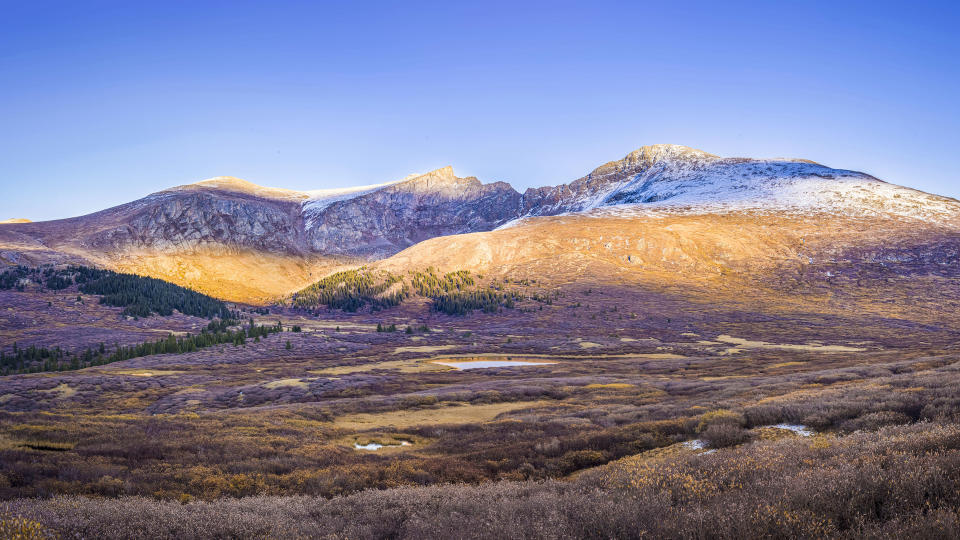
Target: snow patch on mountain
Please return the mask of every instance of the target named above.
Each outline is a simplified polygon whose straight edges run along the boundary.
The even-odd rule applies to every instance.
[[[658,193],[642,192],[645,202],[608,202],[576,212],[597,217],[622,217],[679,214],[739,213],[743,212],[800,215],[832,214],[854,217],[895,217],[927,222],[940,222],[960,219],[960,202],[875,180],[852,177],[828,179],[816,177],[770,179],[758,185],[735,184],[731,186],[712,184],[691,186],[685,191],[671,191],[667,197],[657,200]]]
[[[301,211],[303,215],[308,229],[316,227],[323,218],[323,211],[336,202],[350,200],[371,193],[397,183],[397,181],[378,184],[340,188],[312,190],[305,192],[308,198],[301,204]]]
[[[675,145],[658,145],[638,150],[620,161],[605,165],[587,176],[568,185],[569,195],[560,203],[567,212],[585,212],[612,207],[620,214],[662,212],[706,213],[751,211],[805,213],[825,213],[870,216],[892,216],[932,221],[960,218],[960,202],[950,199],[887,183],[860,172],[830,168],[807,160],[723,158]],[[541,209],[534,209],[533,214],[546,215]],[[596,214],[609,215],[610,211]]]
[[[363,186],[358,186],[343,188],[326,189],[312,190],[305,192],[308,196],[308,200],[303,203],[303,207],[305,211],[319,211],[324,209],[335,202],[347,200],[370,193],[387,186],[397,183],[397,181]]]

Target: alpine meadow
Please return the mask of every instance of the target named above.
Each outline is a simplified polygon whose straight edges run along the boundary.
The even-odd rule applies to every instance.
[[[247,538],[539,539],[960,538],[960,210],[955,171],[960,9],[923,2],[908,13],[883,3],[868,7],[833,3],[663,6],[610,3],[452,5],[108,2],[9,5],[0,46],[0,113],[10,120],[0,142],[0,255],[0,538],[166,539]],[[796,158],[751,157],[783,150]],[[697,148],[660,141],[685,137]]]

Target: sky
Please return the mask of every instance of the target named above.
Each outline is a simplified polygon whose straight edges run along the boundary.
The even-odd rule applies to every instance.
[[[0,218],[56,219],[88,213],[133,200],[162,189],[226,174],[263,185],[307,190],[381,183],[452,164],[458,175],[511,183],[517,189],[568,182],[645,144],[680,143],[723,156],[807,158],[834,167],[864,171],[891,182],[960,199],[960,179],[955,171],[960,147],[960,2],[695,2],[323,2],[85,1],[0,0]]]

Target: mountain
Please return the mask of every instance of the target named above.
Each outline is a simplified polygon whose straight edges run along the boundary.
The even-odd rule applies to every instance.
[[[883,182],[863,173],[832,169],[808,161],[725,159],[682,147],[646,147],[567,185],[525,192],[526,215],[493,231],[432,238],[373,265],[396,274],[407,269],[433,267],[441,271],[472,270],[491,279],[531,281],[552,289],[641,290],[682,300],[688,312],[730,320],[790,312],[796,315],[876,317],[908,326],[923,324],[936,329],[944,324],[943,313],[960,308],[955,301],[960,270],[960,202]]]
[[[155,193],[136,201],[77,218],[5,226],[0,232],[0,258],[9,263],[25,264],[79,262],[154,276],[235,301],[266,302],[309,284],[327,271],[390,255],[428,237],[491,229],[516,217],[520,194],[504,183],[483,184],[475,178],[460,178],[448,167],[381,185],[341,190],[298,191],[263,187],[232,177],[220,177]]]
[[[23,218],[13,218],[1,221],[0,220],[0,224],[12,224],[29,223],[32,221],[31,220]]]
[[[519,216],[520,194],[503,181],[484,185],[474,177],[458,178],[450,166],[428,173],[386,185],[374,186],[352,193],[312,196],[303,206],[306,233],[312,250],[326,254],[359,255],[375,258],[389,255],[423,240],[438,236],[490,230]]]
[[[680,145],[647,145],[568,184],[517,191],[505,182],[483,183],[474,177],[458,178],[450,167],[388,183],[337,190],[298,191],[263,187],[231,177],[220,177],[155,193],[139,200],[82,217],[38,223],[10,224],[0,228],[0,257],[8,263],[81,262],[159,277],[231,300],[263,303],[290,293],[334,270],[381,259],[384,267],[482,268],[504,272],[510,268],[575,276],[597,264],[616,275],[656,271],[721,275],[732,268],[777,267],[818,254],[853,254],[882,261],[884,249],[902,255],[950,242],[960,230],[960,202],[884,182],[863,173],[831,168],[805,160],[724,158]],[[931,261],[949,264],[951,248],[942,248]]]
[[[528,190],[524,195],[524,213],[531,216],[550,215],[618,205],[639,205],[648,209],[674,209],[711,212],[726,211],[762,210],[774,212],[833,213],[853,212],[862,215],[894,215],[932,219],[956,217],[956,201],[883,182],[864,173],[827,167],[807,160],[723,158],[684,146],[672,145],[654,145],[640,148],[620,160],[602,165],[586,176],[561,186]]]

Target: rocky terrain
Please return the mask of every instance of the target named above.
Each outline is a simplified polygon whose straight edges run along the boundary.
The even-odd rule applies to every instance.
[[[510,185],[502,182],[483,184],[475,178],[458,178],[450,166],[428,173],[361,194],[338,200],[315,199],[304,205],[306,232],[312,250],[326,254],[362,255],[372,259],[387,256],[423,240],[438,236],[490,230],[518,216],[520,196]]]
[[[504,182],[484,184],[476,178],[458,178],[450,167],[384,184],[347,189],[304,192],[262,187],[234,178],[224,177],[169,189],[130,203],[85,216],[48,222],[5,224],[0,230],[0,256],[6,263],[81,262],[158,277],[235,301],[270,303],[335,270],[389,257],[411,246],[421,246],[401,256],[404,264],[457,266],[514,264],[521,259],[613,257],[625,268],[686,264],[710,252],[698,265],[716,270],[751,250],[773,263],[803,256],[805,237],[818,235],[822,251],[852,251],[860,240],[872,242],[888,233],[900,237],[949,234],[960,226],[960,202],[885,183],[862,173],[830,168],[804,160],[723,158],[679,145],[646,146],[567,184],[518,192]],[[659,225],[687,216],[681,233]],[[823,230],[837,231],[839,244],[827,246]],[[807,225],[825,220],[832,225],[814,226],[812,234],[794,234]],[[565,223],[563,235],[536,234]],[[458,235],[489,232],[498,229],[515,229],[510,233],[493,232],[476,237]],[[749,239],[741,236],[741,227],[754,228]],[[432,244],[419,244],[436,237],[448,237]],[[576,229],[591,230],[588,236],[578,234]],[[690,216],[717,216],[698,221]],[[689,251],[696,244],[700,256]],[[542,240],[524,243],[524,237]],[[683,252],[678,260],[669,255]]]

